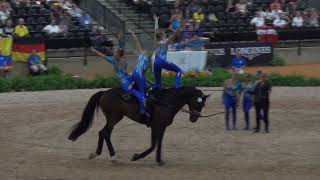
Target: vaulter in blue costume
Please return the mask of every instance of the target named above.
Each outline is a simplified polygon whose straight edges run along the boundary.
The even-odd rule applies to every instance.
[[[108,56],[100,52],[93,48],[91,48],[92,52],[93,52],[98,56],[99,56],[103,58],[108,62],[113,65],[113,68],[115,73],[121,84],[122,89],[126,91],[129,89],[131,81],[130,82],[130,77],[127,73],[126,67],[127,69],[127,63],[121,60],[124,54],[123,50],[119,48],[113,50],[113,56]]]
[[[250,75],[248,74],[246,74],[245,78],[245,82],[243,82],[241,88],[242,88],[243,96],[243,102],[242,100],[243,110],[244,114],[245,124],[244,130],[249,130],[250,128],[250,117],[249,119],[250,110],[253,104],[253,100],[252,93],[254,89],[255,86],[253,81],[252,80]]]
[[[147,70],[149,63],[149,62],[144,50],[143,49],[139,40],[135,33],[130,30],[129,31],[132,35],[136,43],[136,47],[138,52],[138,62],[134,69],[131,77],[133,81],[135,81],[138,91],[134,90],[131,92],[138,98],[139,102],[139,112],[142,114],[144,114],[149,117],[150,116],[145,109],[145,104],[146,99],[145,96],[146,80],[144,75],[146,70]]]
[[[225,82],[223,93],[223,102],[225,107],[226,113],[226,118],[225,116],[226,124],[226,130],[230,130],[229,120],[230,118],[230,109],[232,110],[233,120],[233,125],[232,129],[235,130],[237,129],[237,124],[236,126],[237,118],[237,109],[236,111],[238,104],[239,94],[241,86],[241,84],[237,81],[235,79],[234,75],[232,75],[233,77]]]
[[[160,87],[161,85],[161,75],[162,69],[166,69],[167,70],[176,72],[175,85],[176,89],[180,87],[180,82],[181,76],[184,72],[176,65],[175,64],[168,61],[167,60],[168,47],[169,43],[181,32],[178,29],[175,33],[168,38],[166,38],[166,34],[162,32],[157,32],[155,37],[156,47],[155,54],[154,69],[155,83],[152,88],[155,89]]]
[[[143,114],[145,113],[145,109],[144,106],[145,102],[144,94],[145,80],[140,75],[142,71],[140,70],[146,69],[147,65],[144,65],[147,60],[143,53],[139,55],[139,62],[137,66],[134,71],[132,76],[128,75],[126,70],[127,64],[123,62],[122,62],[121,58],[124,54],[122,49],[115,49],[113,55],[114,56],[107,56],[102,53],[101,53],[94,49],[91,50],[97,55],[103,58],[108,62],[113,65],[114,71],[121,84],[121,87],[124,91],[133,95],[139,100],[139,112]],[[139,90],[139,91],[133,88],[132,89],[132,85],[133,81],[135,81]]]

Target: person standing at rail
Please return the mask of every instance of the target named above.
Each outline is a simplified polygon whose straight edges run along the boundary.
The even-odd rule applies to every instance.
[[[246,60],[241,56],[241,52],[240,49],[237,49],[235,52],[235,56],[231,61],[231,65],[233,72],[238,74],[242,74],[244,73],[244,69],[246,65]]]
[[[272,87],[270,83],[267,79],[267,75],[266,74],[262,74],[259,76],[259,80],[260,80],[256,85],[253,91],[254,97],[254,102],[256,113],[256,124],[255,133],[260,132],[260,120],[262,119],[264,120],[265,126],[265,132],[268,133],[269,133],[269,115],[270,99],[270,95]],[[263,113],[263,118],[261,116],[261,110]]]
[[[240,85],[239,81],[236,80],[235,75],[236,74],[232,74],[232,77],[225,82],[223,92],[222,98],[226,113],[225,112],[226,130],[230,130],[229,120],[230,118],[230,110],[232,110],[233,121],[232,128],[233,130],[237,130],[237,124],[236,126],[237,116],[237,112],[238,100],[239,98],[241,85]]]

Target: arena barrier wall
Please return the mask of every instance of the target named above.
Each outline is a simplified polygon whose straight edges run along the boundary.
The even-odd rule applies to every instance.
[[[48,65],[50,67],[55,66],[60,68],[67,73],[71,73],[77,76],[82,76],[87,78],[91,78],[98,74],[108,76],[113,76],[113,70],[111,66],[101,58],[89,55],[87,58],[83,58],[84,50],[74,49],[76,50],[52,51],[47,51]],[[274,55],[279,56],[285,59],[288,64],[320,64],[319,54],[320,56],[320,46],[315,47],[302,47],[299,51],[299,48],[274,48]],[[27,75],[28,71],[28,67],[26,62],[14,62],[13,66],[14,66],[13,74]],[[136,55],[127,56],[128,66],[128,72],[132,71],[137,61]],[[207,66],[215,66],[214,62],[210,58],[210,52],[209,57],[207,62]]]

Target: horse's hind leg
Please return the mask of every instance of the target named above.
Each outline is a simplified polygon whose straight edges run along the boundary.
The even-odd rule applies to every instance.
[[[111,160],[114,160],[115,156],[115,152],[111,141],[111,137],[112,131],[114,127],[118,122],[122,120],[123,116],[119,115],[114,115],[116,116],[112,116],[108,121],[106,126],[107,126],[106,130],[105,131],[104,138],[108,148],[109,152],[109,153]]]
[[[165,163],[162,160],[161,156],[162,144],[163,139],[165,131],[165,128],[163,128],[162,130],[161,128],[159,135],[157,139],[157,149],[156,156],[156,160],[159,166],[161,166]]]
[[[136,161],[147,156],[149,154],[154,150],[156,146],[158,133],[157,134],[156,130],[152,129],[151,138],[151,147],[147,149],[147,150],[140,154],[135,153],[132,158],[131,161]]]
[[[106,124],[103,129],[100,130],[99,133],[98,143],[97,148],[95,153],[91,153],[89,156],[89,159],[93,159],[98,156],[101,155],[103,146],[103,141],[106,133],[105,133],[107,129],[107,124]]]

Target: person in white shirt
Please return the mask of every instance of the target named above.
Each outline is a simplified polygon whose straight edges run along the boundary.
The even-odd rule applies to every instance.
[[[256,12],[257,14],[258,12],[260,16],[261,14],[261,17],[266,18],[266,13],[263,9],[263,7],[259,7],[257,11]]]
[[[264,11],[265,13],[265,19],[268,20],[273,20],[274,18],[274,14],[272,14],[272,12],[268,9]]]
[[[304,23],[304,20],[302,16],[300,11],[297,11],[295,16],[292,21],[292,27],[302,27]]]
[[[81,9],[78,8],[75,4],[71,4],[70,10],[69,8],[67,11],[72,17],[80,17],[82,13]]]
[[[260,40],[261,36],[265,35],[266,32],[264,26],[265,28],[265,19],[263,18],[263,14],[258,11],[256,12],[256,16],[252,19],[250,23],[251,25],[255,25],[256,29],[256,32],[258,36],[258,40],[259,38]]]
[[[52,20],[51,23],[52,24],[50,24],[46,26],[45,26],[43,30],[49,35],[56,35],[61,33],[62,31],[58,25],[57,25],[55,20]]]
[[[279,18],[280,14],[284,13],[283,12],[280,8],[279,10],[279,7],[277,7],[271,11],[271,16],[272,14],[273,19],[275,19]]]
[[[10,12],[7,8],[6,10],[5,8],[1,3],[0,5],[0,19],[1,23],[4,23],[10,16]]]
[[[256,16],[252,19],[250,23],[251,25],[255,25],[255,27],[261,27],[265,25],[265,20],[262,13],[258,12],[256,12]]]
[[[276,28],[285,28],[288,24],[288,23],[285,19],[284,15],[282,14],[280,14],[280,17],[279,17],[273,21],[273,26]]]

